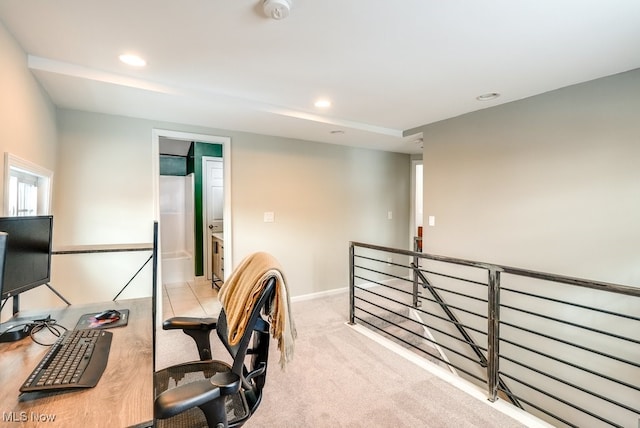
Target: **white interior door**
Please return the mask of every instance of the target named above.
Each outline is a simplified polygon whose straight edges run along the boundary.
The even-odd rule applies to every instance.
[[[208,280],[212,279],[212,268],[211,264],[212,256],[211,233],[223,233],[224,192],[224,184],[223,159],[214,157],[203,157],[203,193],[203,211],[205,214],[205,225],[204,230],[206,246],[206,252],[205,273]]]

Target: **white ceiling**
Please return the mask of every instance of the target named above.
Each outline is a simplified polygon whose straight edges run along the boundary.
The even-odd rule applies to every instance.
[[[413,136],[404,136],[406,130],[483,108],[640,67],[640,0],[294,0],[289,18],[278,22],[263,15],[260,0],[0,0],[0,19],[27,53],[29,67],[59,107],[196,125],[408,153],[421,152]],[[118,55],[127,52],[138,53],[149,62],[144,69],[135,70],[118,62]],[[497,91],[503,95],[495,101],[477,102],[476,95]],[[318,97],[329,97],[333,105],[326,111],[312,106]]]

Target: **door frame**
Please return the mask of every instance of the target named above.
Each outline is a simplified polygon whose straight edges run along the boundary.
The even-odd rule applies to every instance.
[[[410,214],[410,223],[411,227],[409,239],[409,247],[412,251],[414,248],[414,238],[417,234],[417,226],[423,226],[423,236],[424,234],[424,197],[423,188],[424,166],[423,159],[411,159],[411,183]],[[422,181],[418,180],[417,173],[417,168],[420,164],[422,167]]]
[[[196,141],[205,143],[220,144],[223,146],[223,193],[224,204],[223,211],[223,228],[225,236],[225,249],[224,268],[225,272],[232,272],[233,249],[231,194],[231,138],[228,137],[162,129],[158,128],[152,128],[152,175],[154,210],[154,217],[159,223],[160,219],[160,208],[159,185],[160,170],[159,163],[159,141],[160,137],[190,141]],[[162,281],[161,263],[158,263],[158,293],[161,293]],[[160,247],[157,254],[162,254]],[[161,239],[158,240],[160,246]],[[206,254],[205,250],[202,254]]]

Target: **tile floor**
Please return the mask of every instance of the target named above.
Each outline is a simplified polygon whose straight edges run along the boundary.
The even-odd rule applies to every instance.
[[[173,316],[192,316],[196,317],[211,316],[218,316],[220,309],[220,304],[217,295],[217,290],[211,286],[211,282],[203,279],[197,279],[193,281],[167,284],[163,284],[163,320]]]

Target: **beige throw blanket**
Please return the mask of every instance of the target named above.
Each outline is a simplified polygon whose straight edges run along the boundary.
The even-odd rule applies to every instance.
[[[269,254],[264,252],[257,252],[245,258],[224,283],[219,292],[219,298],[225,310],[228,325],[229,343],[234,345],[239,342],[246,329],[249,317],[269,278],[275,277],[276,281],[274,298],[269,316],[271,324],[271,335],[277,341],[280,354],[280,364],[283,369],[293,356],[295,339],[297,334],[290,310],[290,299],[282,270],[277,260]]]

